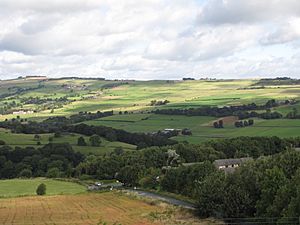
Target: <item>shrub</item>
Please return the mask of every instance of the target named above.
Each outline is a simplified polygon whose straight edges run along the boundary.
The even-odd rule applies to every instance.
[[[46,193],[46,185],[43,183],[42,183],[37,187],[36,191],[37,195],[45,195]]]
[[[56,178],[60,176],[60,170],[58,168],[54,167],[55,168],[50,168],[47,172],[46,177],[51,178]]]
[[[86,146],[87,145],[84,138],[83,137],[79,137],[77,143],[78,146]]]
[[[32,171],[29,169],[24,169],[19,173],[19,177],[30,178],[32,175]]]

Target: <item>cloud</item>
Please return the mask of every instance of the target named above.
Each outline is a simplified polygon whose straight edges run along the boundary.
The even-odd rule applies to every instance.
[[[299,47],[300,27],[299,17],[300,3],[295,0],[246,1],[234,0],[186,0],[130,0],[126,1],[110,0],[44,0],[42,4],[40,0],[0,0],[0,78],[28,74],[44,74],[50,76],[99,76],[111,78],[163,79],[178,78],[188,75],[199,76],[237,77],[270,73],[275,74],[285,71],[297,72],[299,68],[296,64],[300,55]],[[267,64],[272,66],[272,70],[267,68]]]
[[[293,16],[300,16],[300,2],[297,0],[270,0],[266,1],[256,0],[247,1],[235,0],[212,0],[206,2],[200,12],[198,20],[200,23],[204,23],[216,25],[225,24],[248,23],[252,23],[254,22],[261,23],[265,21],[278,19]]]

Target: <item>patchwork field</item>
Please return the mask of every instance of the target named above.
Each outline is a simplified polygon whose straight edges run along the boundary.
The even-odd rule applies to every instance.
[[[185,140],[194,143],[199,143],[208,139],[219,138],[227,138],[241,136],[268,136],[291,137],[299,136],[300,132],[300,120],[280,119],[268,120],[258,119],[254,119],[255,123],[254,125],[250,127],[238,128],[234,127],[234,118],[226,119],[228,118],[223,118],[224,122],[224,129],[216,129],[212,127],[212,122],[219,118],[210,117],[194,116],[160,115],[151,114],[130,114],[126,115],[116,115],[86,122],[87,124],[94,125],[103,125],[126,130],[132,132],[153,132],[169,128],[178,129],[189,128],[192,132],[192,136],[178,136],[173,138],[180,141]]]
[[[115,116],[85,122],[89,124],[102,125],[123,129],[132,132],[152,132],[169,128],[190,128],[194,134],[188,137],[178,136],[176,140],[186,140],[194,143],[198,143],[210,138],[233,137],[244,135],[254,136],[261,135],[286,137],[295,136],[300,133],[300,129],[297,125],[300,120],[275,120],[265,121],[255,120],[255,126],[241,129],[234,128],[232,124],[227,123],[224,129],[215,129],[211,127],[211,123],[218,118],[208,117],[170,116],[147,114],[157,108],[185,108],[205,106],[220,106],[238,105],[250,103],[265,104],[269,99],[284,100],[291,99],[300,100],[300,85],[276,85],[254,86],[259,80],[210,80],[176,81],[157,80],[153,81],[123,81],[71,79],[50,80],[41,82],[33,80],[18,80],[0,81],[0,95],[5,95],[0,100],[0,110],[7,108],[7,105],[13,104],[11,111],[23,109],[39,109],[34,113],[19,116],[29,120],[40,121],[51,116],[68,116],[83,111],[97,111],[114,110]],[[76,150],[85,153],[101,154],[112,151],[116,147],[121,146],[127,151],[136,147],[122,143],[102,141],[101,147],[97,148],[76,146],[77,136],[67,136],[57,139],[53,142],[70,142]],[[65,96],[70,101],[61,105],[57,108],[50,104],[41,111],[39,104],[25,104],[24,101],[30,97],[34,98],[54,100]],[[0,131],[0,138],[9,144],[20,145],[35,145],[36,141],[29,137],[6,134]],[[300,112],[300,104],[281,106],[273,109],[285,115],[295,108]],[[151,100],[169,100],[169,104],[158,106],[150,106]],[[0,120],[15,118],[13,114],[0,115]],[[45,135],[41,139],[41,144],[47,143],[49,138]],[[120,110],[124,114],[119,115]],[[51,106],[56,109],[50,110]],[[129,114],[124,115],[127,110]]]
[[[86,154],[92,153],[98,155],[111,152],[117,147],[122,147],[126,151],[135,150],[136,146],[125,143],[119,142],[110,142],[101,137],[101,145],[98,147],[93,147],[89,145],[87,146],[77,146],[77,140],[79,136],[84,136],[87,143],[89,144],[89,138],[83,135],[73,134],[64,134],[60,137],[55,138],[53,134],[39,134],[40,138],[39,140],[34,139],[34,134],[21,134],[11,133],[10,130],[7,130],[0,128],[0,139],[4,141],[7,145],[14,146],[24,147],[29,146],[38,147],[37,143],[38,141],[43,145],[49,143],[49,137],[53,137],[53,143],[69,143],[75,150],[80,152]]]

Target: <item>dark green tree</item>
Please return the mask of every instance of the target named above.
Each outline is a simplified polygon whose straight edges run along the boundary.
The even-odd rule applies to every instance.
[[[78,138],[77,145],[80,146],[86,146],[87,145],[84,138],[82,136]]]
[[[42,183],[37,187],[36,191],[37,195],[45,195],[46,193],[46,185],[43,183]]]
[[[91,146],[98,147],[99,147],[101,143],[101,139],[100,136],[95,134],[96,135],[92,135],[89,139],[89,140],[91,144]]]

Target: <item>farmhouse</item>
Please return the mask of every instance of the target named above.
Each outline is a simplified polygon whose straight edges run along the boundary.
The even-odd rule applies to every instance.
[[[11,114],[16,115],[20,115],[31,114],[35,112],[30,110],[31,111],[26,111],[20,110],[22,111],[15,111]]]
[[[244,158],[240,158],[222,159],[216,160],[214,161],[214,165],[215,165],[217,169],[225,171],[226,173],[230,173],[234,171],[235,169],[243,164],[248,161],[253,159],[250,157],[246,157]]]

